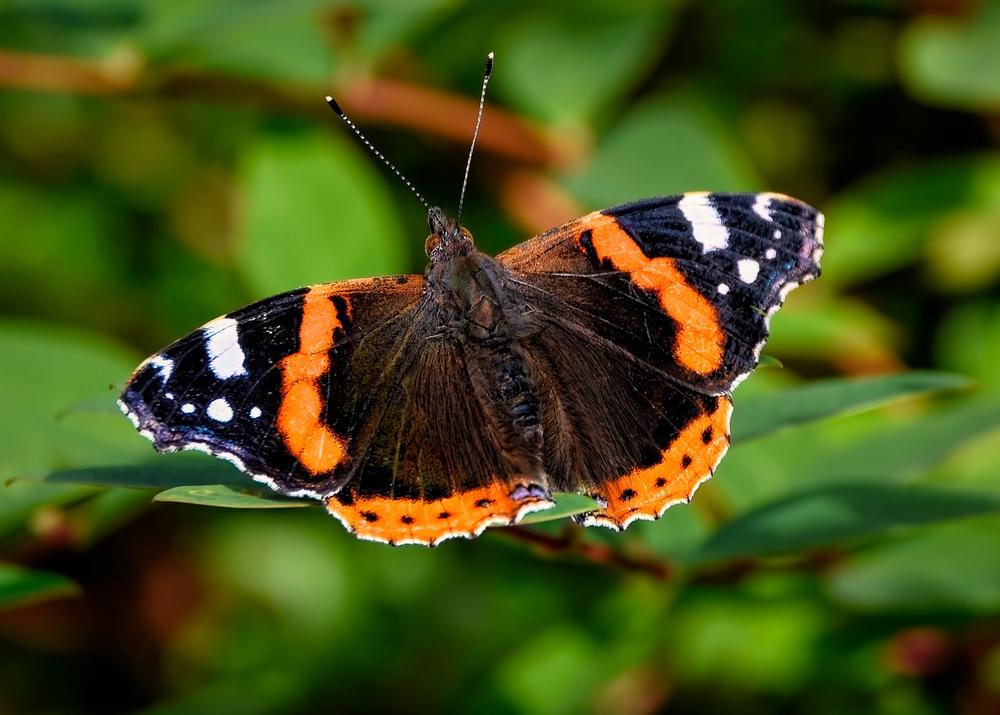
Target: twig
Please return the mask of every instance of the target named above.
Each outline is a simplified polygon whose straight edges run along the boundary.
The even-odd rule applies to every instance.
[[[656,559],[631,556],[599,544],[592,543],[581,540],[573,533],[563,536],[553,536],[541,533],[523,526],[510,526],[494,532],[514,540],[530,544],[547,553],[575,555],[591,563],[645,573],[659,580],[667,580],[675,575],[676,568],[667,562]]]
[[[323,98],[331,92],[328,86],[278,85],[257,80],[185,69],[148,67],[137,52],[126,48],[100,59],[19,52],[0,49],[0,86],[39,91],[108,96],[140,94],[176,98],[190,97],[270,106],[310,114],[325,111]],[[336,82],[335,96],[357,121],[382,122],[467,145],[479,106],[473,98],[398,80],[356,75]],[[519,162],[545,166],[565,166],[579,159],[586,152],[579,142],[547,132],[542,126],[495,106],[489,106],[479,143],[483,149]]]

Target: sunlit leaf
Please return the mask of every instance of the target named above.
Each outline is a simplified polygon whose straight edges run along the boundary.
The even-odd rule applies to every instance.
[[[788,304],[773,317],[771,335],[767,343],[768,349],[785,357],[830,362],[853,371],[870,372],[887,371],[899,368],[895,344],[898,340],[898,328],[881,313],[865,302],[849,297],[840,297],[836,300],[806,300],[806,292],[814,289],[811,284],[793,295]],[[822,286],[817,285],[814,290],[821,292]]]
[[[828,287],[833,283],[844,285],[871,279],[911,263],[921,255],[935,224],[955,211],[973,205],[991,201],[989,185],[997,174],[997,158],[986,155],[977,157],[931,161],[890,172],[855,185],[823,207],[826,213],[826,249],[823,259],[823,283]]]
[[[732,436],[735,441],[742,442],[800,424],[836,416],[875,408],[895,401],[933,392],[958,389],[969,386],[970,381],[964,377],[939,373],[910,372],[878,377],[846,380],[841,379],[818,382],[766,394],[752,396],[738,402],[740,408],[734,412]]]
[[[0,411],[0,478],[38,476],[53,468],[97,464],[119,463],[131,460],[144,447],[127,420],[120,415],[74,413],[72,407],[103,393],[113,400],[112,386],[123,381],[137,362],[129,353],[106,339],[78,331],[36,324],[8,322],[0,324],[0,392],[8,408]]]
[[[954,309],[945,318],[938,333],[936,344],[937,359],[943,366],[971,375],[984,384],[995,388],[1000,387],[1000,305],[994,300],[961,305]]]
[[[346,138],[335,140],[319,134],[299,135],[265,140],[248,152],[244,169],[247,196],[244,239],[238,261],[257,295],[264,296],[312,283],[407,272],[407,249],[394,205],[370,159],[348,143]]]
[[[76,595],[80,589],[71,579],[55,573],[25,569],[9,564],[0,563],[0,609],[13,607],[48,599]]]
[[[304,83],[325,81],[334,67],[334,58],[320,21],[328,3],[323,0],[293,0],[278,4],[224,0],[209,3],[198,0],[177,0],[167,3],[145,3],[147,10],[138,40],[145,51],[156,63],[182,59],[185,66],[205,70]]]
[[[273,508],[289,508],[315,506],[317,501],[286,498],[272,492],[265,491],[266,487],[258,489],[253,487],[237,488],[226,485],[177,486],[155,494],[154,501],[183,503],[204,506],[246,509]]]
[[[792,496],[757,508],[726,523],[692,555],[692,561],[701,562],[755,556],[799,552],[824,546],[847,544],[895,529],[1000,511],[1000,493],[949,490],[926,487],[904,487],[896,485],[854,484],[834,486]]]
[[[1000,109],[1000,20],[1000,5],[994,2],[983,2],[981,11],[966,18],[954,19],[927,13],[913,22],[902,36],[899,54],[903,80],[913,94],[926,101],[940,105],[986,111]]]
[[[641,79],[640,70],[655,57],[668,30],[669,16],[664,7],[651,6],[642,11],[617,12],[606,10],[600,13],[576,12],[556,15],[550,11],[524,14],[500,32],[496,48],[499,62],[496,81],[502,92],[514,102],[540,118],[557,122],[585,118],[627,92],[630,86]],[[594,52],[594,46],[607,48],[602,52]]]
[[[533,512],[525,516],[520,523],[525,524],[539,523],[549,521],[566,518],[600,508],[599,504],[594,500],[584,495],[572,493],[557,493],[553,495],[556,502],[556,506],[543,511]]]
[[[707,109],[692,99],[657,99],[638,106],[617,123],[601,141],[591,161],[582,169],[567,177],[566,183],[571,192],[589,206],[604,207],[648,197],[697,190],[749,190],[759,185],[746,158],[738,145]]]

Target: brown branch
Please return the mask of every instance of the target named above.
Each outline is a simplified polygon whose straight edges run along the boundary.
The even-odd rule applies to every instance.
[[[352,114],[365,120],[407,127],[421,133],[435,135],[463,144],[468,144],[478,108],[477,100],[440,90],[385,78],[374,77],[346,82],[340,90],[342,104]],[[495,106],[489,106],[486,112],[478,144],[481,148],[519,161],[550,166],[565,166],[580,158],[583,148],[567,140],[547,134],[541,126]]]
[[[521,228],[529,235],[538,234],[549,228],[560,225],[585,213],[583,207],[559,185],[543,172],[536,169],[519,168],[504,173],[499,180],[499,199],[504,212]]]
[[[573,531],[564,536],[553,536],[541,533],[524,526],[510,526],[494,532],[510,539],[530,544],[543,552],[576,556],[590,563],[644,573],[660,580],[666,580],[675,576],[676,568],[668,562],[648,557],[632,556],[596,543],[582,541]]]
[[[103,61],[84,58],[36,54],[2,50],[0,54],[0,86],[4,86],[39,91],[65,92],[94,95],[119,94],[133,87],[140,70],[140,62],[133,53],[115,53]]]
[[[162,97],[191,97],[273,107],[310,114],[327,113],[323,97],[331,92],[327,86],[278,85],[255,79],[210,73],[179,67],[157,69],[146,67],[143,58],[131,50],[122,50],[100,59],[16,52],[0,49],[0,86],[39,91],[109,96],[140,94]],[[467,145],[478,108],[477,99],[403,81],[369,76],[346,77],[337,83],[338,99],[354,120],[365,122],[380,122]],[[581,142],[549,133],[539,124],[492,105],[488,109],[479,140],[480,148],[515,161],[544,166],[565,166],[579,160],[587,151]]]

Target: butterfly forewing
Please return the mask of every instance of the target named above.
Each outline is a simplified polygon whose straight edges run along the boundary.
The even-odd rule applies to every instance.
[[[518,273],[524,289],[564,305],[564,317],[623,347],[652,366],[697,389],[717,394],[731,390],[756,364],[768,333],[770,317],[791,289],[818,276],[822,244],[822,215],[799,201],[778,194],[718,194],[694,193],[633,203],[591,214],[522,244],[498,256]]]

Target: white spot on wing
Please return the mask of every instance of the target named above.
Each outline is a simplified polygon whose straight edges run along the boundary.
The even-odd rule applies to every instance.
[[[222,398],[217,398],[210,403],[206,410],[207,415],[218,422],[227,422],[231,420],[233,416],[233,410],[227,401]]]
[[[261,408],[255,406],[250,409],[249,414],[250,418],[256,419],[260,417],[262,413]]]
[[[717,288],[718,292],[723,295],[729,294],[730,288],[728,285],[724,283],[720,283]]]
[[[737,264],[740,279],[745,283],[750,284],[756,280],[760,270],[760,264],[756,261],[752,259],[740,259]]]
[[[767,194],[758,194],[752,207],[753,211],[764,220],[772,223],[773,219],[769,208],[771,196]]]
[[[212,321],[204,326],[206,340],[205,344],[209,359],[209,367],[218,379],[226,379],[246,374],[244,362],[245,356],[239,343],[237,330],[238,322],[231,318],[223,317]]]
[[[174,368],[174,361],[171,359],[159,354],[156,354],[147,359],[146,363],[150,366],[157,368],[162,381],[166,382],[170,377]]]
[[[191,403],[186,403],[181,406],[181,412],[187,414],[192,414],[195,410],[195,406]]]
[[[728,232],[715,208],[708,203],[708,194],[702,193],[688,193],[678,202],[678,206],[686,220],[691,223],[693,238],[702,245],[703,253],[728,247]]]
[[[765,256],[768,260],[772,260],[776,258],[777,252],[774,248],[768,248],[765,253]]]

